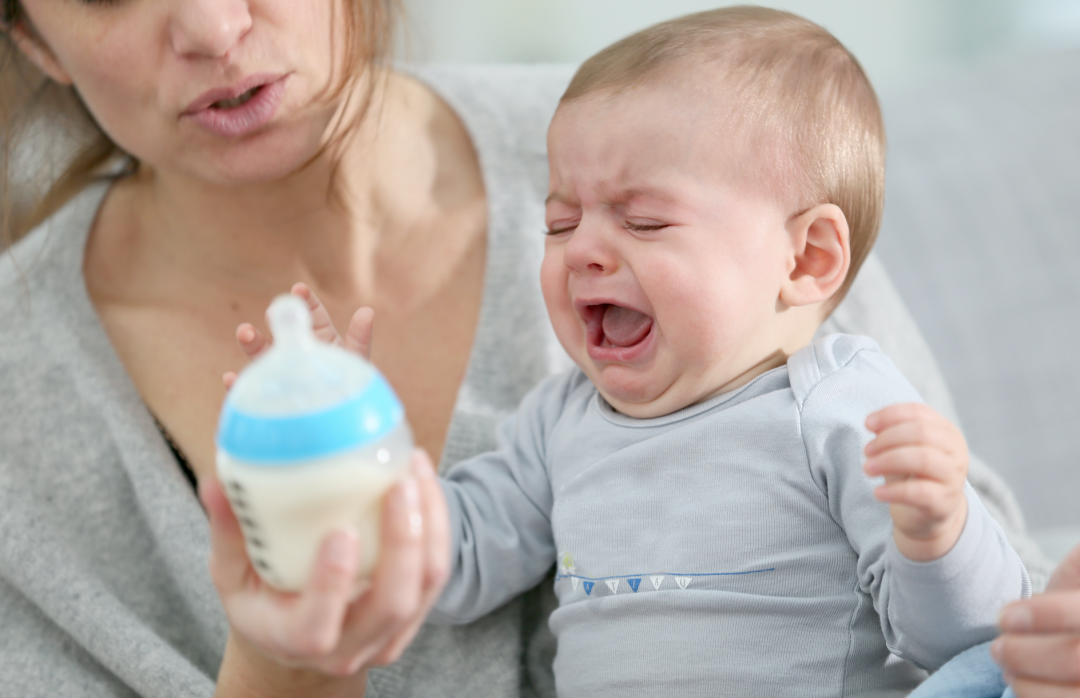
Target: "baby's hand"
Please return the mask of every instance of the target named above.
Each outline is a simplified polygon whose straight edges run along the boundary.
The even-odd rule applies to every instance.
[[[863,469],[869,476],[884,476],[886,482],[873,492],[878,500],[889,504],[894,526],[894,540],[900,552],[909,559],[922,562],[936,560],[950,551],[962,533],[967,517],[967,502],[964,490],[968,467],[968,452],[965,439],[957,427],[925,404],[898,404],[871,414],[866,421],[866,427],[877,435],[864,449],[867,459]]]
[[[292,286],[291,293],[307,302],[312,316],[313,330],[316,337],[326,343],[344,347],[366,359],[370,359],[374,312],[370,307],[362,307],[355,312],[351,319],[344,340],[337,332],[326,309],[306,284],[299,282]],[[270,340],[264,337],[249,323],[243,323],[237,327],[236,336],[237,342],[250,360],[256,358],[270,347]],[[238,375],[231,371],[224,374],[223,379],[226,389],[232,388]]]

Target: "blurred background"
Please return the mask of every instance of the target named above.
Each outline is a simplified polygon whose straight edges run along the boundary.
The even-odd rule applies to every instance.
[[[887,91],[946,65],[1006,52],[1080,45],[1080,0],[792,0],[763,4],[797,13],[826,27],[858,57],[879,89]],[[406,0],[409,16],[407,41],[402,44],[405,57],[415,60],[447,62],[578,62],[610,43],[648,25],[683,14],[734,3],[719,3],[703,0],[433,0]]]

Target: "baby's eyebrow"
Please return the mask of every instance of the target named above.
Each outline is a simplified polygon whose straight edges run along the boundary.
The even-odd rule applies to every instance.
[[[628,203],[638,199],[657,199],[666,202],[672,202],[676,199],[671,193],[663,189],[651,187],[637,187],[625,190],[616,198]]]
[[[617,189],[609,191],[603,198],[604,203],[611,205],[628,204],[640,199],[650,199],[659,201],[663,203],[675,203],[679,200],[675,194],[668,190],[656,187],[633,187],[625,189]],[[556,191],[549,194],[545,200],[545,205],[554,202],[571,204],[573,198],[560,191]]]

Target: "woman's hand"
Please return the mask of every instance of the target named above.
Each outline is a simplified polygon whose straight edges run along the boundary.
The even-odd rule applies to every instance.
[[[213,479],[200,482],[200,496],[209,515],[211,532],[211,575],[231,624],[230,645],[219,681],[219,696],[234,689],[245,693],[265,684],[271,695],[287,695],[284,686],[308,690],[331,683],[327,677],[350,677],[367,668],[395,661],[413,638],[440,592],[448,574],[449,548],[446,505],[429,459],[419,449],[413,457],[411,473],[387,493],[382,520],[381,556],[368,587],[353,599],[354,583],[359,561],[356,534],[347,530],[335,531],[323,542],[306,588],[297,593],[282,593],[266,585],[257,574],[245,550],[242,531],[219,482]],[[226,668],[246,674],[242,677],[226,676]],[[354,677],[362,689],[363,675]]]
[[[1019,698],[1051,698],[1080,697],[1080,545],[1077,545],[1057,567],[1048,584],[1046,592],[1027,600],[1011,604],[1003,610],[1000,621],[1002,634],[991,646],[992,655],[1002,667],[1010,684]]]
[[[297,593],[283,593],[266,585],[255,571],[245,547],[242,531],[218,480],[200,481],[200,496],[209,515],[211,528],[211,574],[230,622],[231,634],[218,684],[218,695],[362,695],[367,668],[396,661],[415,635],[441,591],[449,572],[449,542],[447,506],[428,455],[419,449],[413,455],[411,473],[387,493],[382,514],[380,559],[368,585],[356,596],[355,581],[360,558],[355,531],[335,530],[323,542],[306,588]],[[304,283],[295,283],[290,292],[308,303],[316,337],[369,359],[374,310],[361,307],[353,316],[344,339],[337,333],[324,306]],[[270,341],[247,322],[237,327],[237,343],[252,360],[270,348]],[[230,389],[237,376],[231,372],[222,377]]]

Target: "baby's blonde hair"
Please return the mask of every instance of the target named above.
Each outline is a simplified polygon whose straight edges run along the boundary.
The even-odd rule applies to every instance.
[[[851,267],[843,285],[829,302],[832,308],[843,298],[876,239],[884,205],[885,138],[883,121],[876,95],[858,61],[835,37],[818,25],[790,13],[754,6],[736,6],[693,14],[652,26],[604,49],[581,65],[562,98],[562,103],[600,92],[617,94],[648,81],[663,78],[667,71],[698,67],[722,70],[716,107],[754,152],[752,170],[741,174],[774,188],[797,213],[821,203],[834,203],[845,213],[850,229]]]

